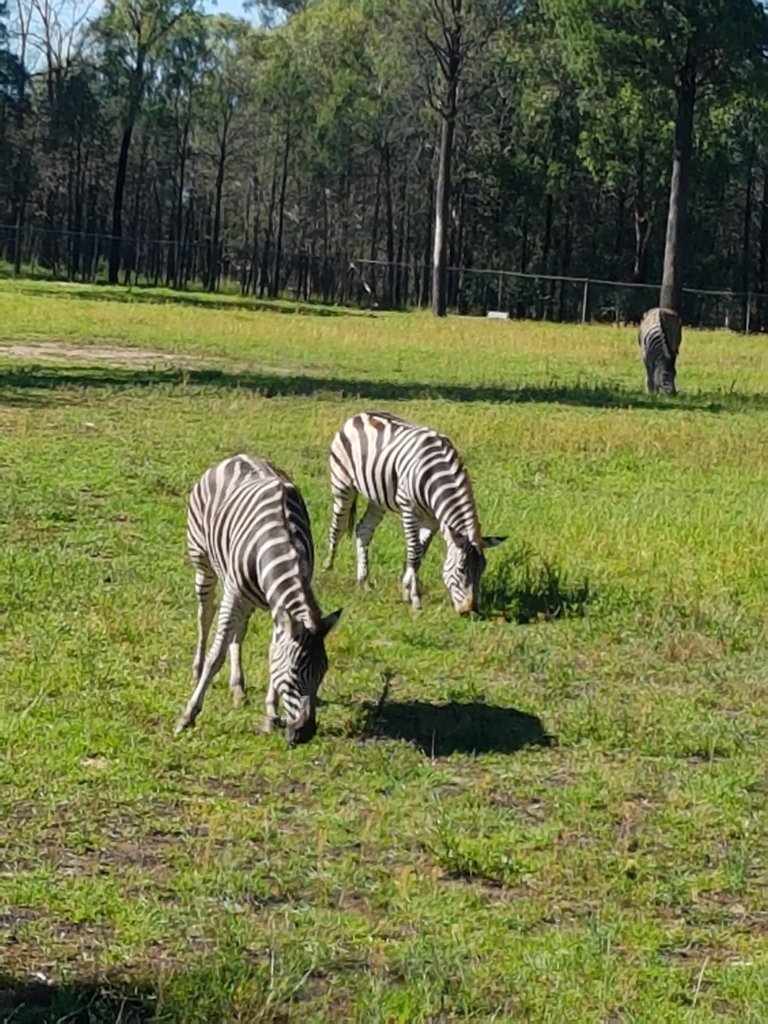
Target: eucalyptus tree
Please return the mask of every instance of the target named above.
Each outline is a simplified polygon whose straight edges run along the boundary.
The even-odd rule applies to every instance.
[[[447,263],[449,241],[451,200],[451,179],[457,122],[462,101],[462,85],[471,66],[484,57],[490,40],[500,28],[518,17],[523,5],[505,0],[402,0],[396,9],[405,29],[405,50],[407,65],[415,68],[424,90],[426,100],[437,116],[439,127],[435,178],[432,262],[432,312],[443,317],[447,311],[448,288]]]
[[[768,14],[761,0],[541,0],[546,10],[551,11],[575,72],[584,83],[601,82],[607,91],[621,81],[633,81],[643,91],[656,83],[666,90],[674,122],[674,136],[660,304],[677,310],[681,307],[696,102],[704,91],[732,92],[745,78],[762,68],[768,35]]]
[[[632,281],[639,284],[646,281],[648,273],[648,245],[657,220],[656,212],[663,205],[664,187],[668,188],[668,151],[671,145],[674,127],[661,90],[651,83],[641,91],[634,82],[624,81],[608,94],[600,95],[599,89],[585,88],[579,98],[582,125],[578,145],[578,156],[594,182],[615,201],[617,212],[616,221],[611,227],[615,242],[614,255],[619,257],[610,268],[611,275],[623,278],[630,272]],[[631,207],[632,229],[631,267],[622,266],[623,209]]]
[[[21,256],[20,238],[33,176],[32,147],[29,131],[29,99],[27,93],[28,71],[19,56],[10,51],[7,26],[8,10],[4,0],[0,0],[0,209],[4,213],[4,219],[13,229],[13,234],[6,236],[8,241],[7,252],[12,257],[15,273],[20,272]]]
[[[193,19],[199,13],[198,0],[107,0],[103,12],[91,25],[92,37],[101,60],[101,70],[120,106],[119,123],[119,145],[114,182],[108,280],[116,284],[121,258],[123,206],[129,157],[134,130],[151,80],[156,71],[157,62],[163,57],[174,28],[184,20]]]
[[[212,204],[206,288],[212,292],[217,288],[221,262],[222,201],[228,168],[246,143],[252,130],[249,103],[254,91],[255,63],[259,52],[250,44],[253,31],[249,23],[226,16],[205,18],[206,40],[199,94],[196,139],[197,145],[213,168]]]

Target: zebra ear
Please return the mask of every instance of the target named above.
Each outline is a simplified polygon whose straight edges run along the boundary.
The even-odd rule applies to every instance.
[[[339,609],[334,612],[326,616],[321,620],[319,634],[324,637],[334,628],[341,616],[343,609]]]
[[[484,548],[492,548],[497,546],[509,538],[505,536],[491,536],[482,538]]]

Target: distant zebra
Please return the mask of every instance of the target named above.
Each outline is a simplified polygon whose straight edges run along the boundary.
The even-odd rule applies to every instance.
[[[342,533],[353,526],[357,492],[368,498],[368,505],[355,530],[357,553],[357,580],[364,583],[368,575],[368,547],[386,509],[401,515],[407,546],[407,566],[402,580],[403,596],[416,609],[422,604],[417,574],[436,529],[441,529],[447,549],[442,576],[456,610],[463,614],[478,608],[480,580],[486,564],[484,549],[498,545],[505,537],[482,537],[470,479],[454,447],[446,437],[426,427],[413,425],[393,415],[373,412],[357,414],[346,421],[331,443],[330,460],[333,511],[326,568],[330,568]]]
[[[189,495],[187,541],[190,559],[196,569],[195,588],[198,599],[198,640],[193,667],[195,690],[176,726],[177,734],[193,724],[200,712],[207,687],[223,665],[228,648],[230,656],[230,688],[235,705],[245,698],[245,685],[241,661],[241,646],[253,608],[269,609],[274,624],[269,652],[269,681],[263,730],[269,732],[279,725],[278,703],[281,699],[286,721],[286,738],[290,744],[309,741],[316,731],[316,702],[318,689],[328,666],[323,639],[338,621],[341,609],[323,619],[311,587],[314,553],[309,516],[301,494],[288,477],[268,461],[240,453],[215,465],[202,476]],[[222,584],[217,630],[207,657],[204,652],[214,613],[214,594],[218,577]]]
[[[681,321],[677,313],[669,308],[650,308],[644,315],[639,326],[638,341],[646,371],[647,391],[652,392],[661,391],[672,395],[676,394],[675,378],[676,374],[676,362],[681,342]]]

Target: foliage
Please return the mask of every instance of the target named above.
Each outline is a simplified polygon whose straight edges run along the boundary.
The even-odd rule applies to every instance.
[[[16,84],[0,90],[0,259],[30,261],[71,278],[95,279],[103,252],[91,240],[109,236],[119,149],[131,127],[122,222],[122,279],[139,265],[156,284],[177,285],[203,279],[215,287],[226,273],[248,291],[276,296],[285,284],[275,254],[278,243],[289,258],[334,259],[341,269],[366,258],[398,263],[401,269],[359,271],[388,278],[382,301],[394,306],[415,295],[428,302],[423,267],[430,262],[440,125],[439,4],[418,0],[327,0],[287,5],[267,24],[202,14],[193,0],[113,0],[63,44],[55,37],[23,37],[16,24],[0,51],[0,75]],[[742,290],[744,264],[752,291],[768,288],[768,206],[754,200],[765,186],[766,125],[764,116],[733,116],[734,105],[759,111],[765,89],[756,69],[760,22],[747,0],[734,7],[710,0],[683,24],[679,19],[686,6],[635,0],[627,4],[533,0],[514,4],[485,0],[462,8],[462,67],[453,144],[452,195],[447,221],[448,263],[463,269],[490,267],[614,279],[660,277],[674,110],[672,99],[680,48],[689,38],[700,54],[689,284]],[[344,288],[337,281],[321,288],[326,298],[343,297]],[[162,241],[149,258],[135,239]],[[30,78],[20,62],[22,52],[38,72]],[[23,91],[26,107],[8,97]],[[450,304],[462,305],[456,286]]]

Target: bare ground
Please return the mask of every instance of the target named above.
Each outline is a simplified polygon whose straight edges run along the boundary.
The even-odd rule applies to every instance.
[[[0,355],[23,359],[58,361],[69,359],[91,363],[97,362],[134,367],[150,367],[162,364],[173,367],[201,366],[200,360],[184,354],[100,344],[90,345],[77,345],[55,342],[14,342],[0,345]]]

